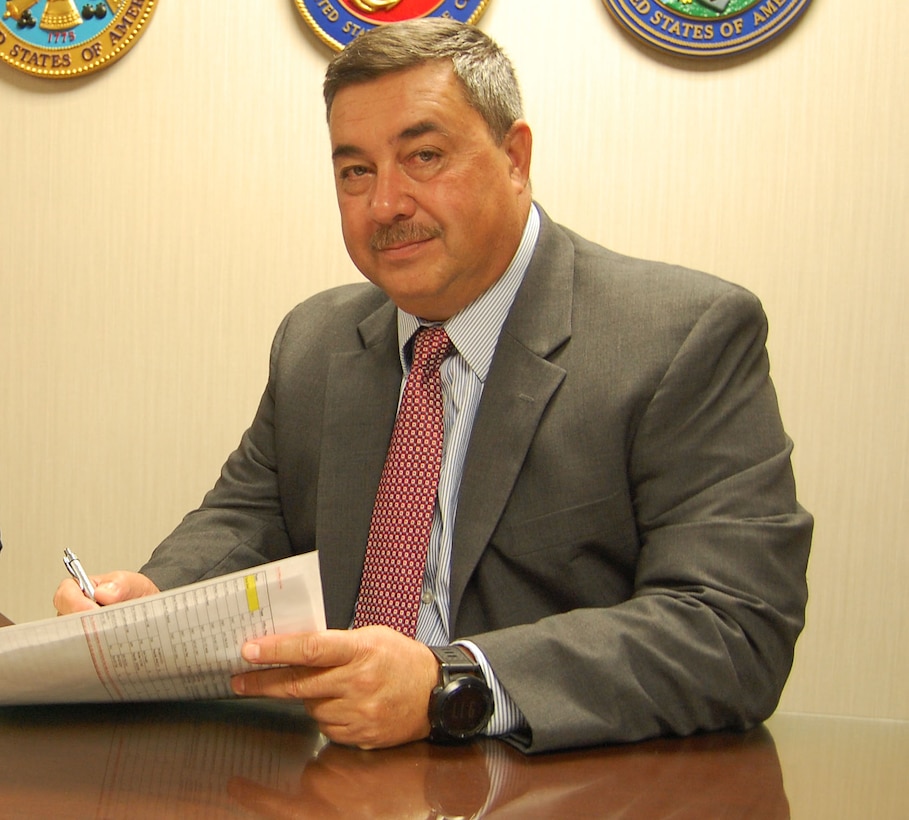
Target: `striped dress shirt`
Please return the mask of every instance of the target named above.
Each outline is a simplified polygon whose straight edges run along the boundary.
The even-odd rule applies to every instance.
[[[453,533],[463,466],[475,415],[503,325],[522,281],[538,238],[540,219],[536,206],[532,205],[517,252],[502,277],[470,305],[445,322],[444,326],[457,351],[446,359],[441,368],[444,414],[443,452],[437,500],[431,532],[415,638],[428,645],[447,645],[450,641],[449,591]],[[499,683],[487,660],[476,646],[467,641],[459,641],[475,655],[493,692],[495,709],[486,734],[503,736],[527,725],[520,711]],[[413,336],[423,323],[419,318],[398,309],[398,334],[404,381],[410,369]]]

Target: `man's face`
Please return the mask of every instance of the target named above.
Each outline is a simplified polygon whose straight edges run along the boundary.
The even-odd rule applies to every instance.
[[[474,300],[500,277],[516,251],[530,205],[529,168],[531,145],[530,130],[522,120],[512,127],[502,144],[497,146],[483,118],[466,102],[461,86],[447,61],[429,63],[341,89],[334,98],[329,123],[336,189],[346,247],[357,268],[404,310],[429,320],[446,320]]]

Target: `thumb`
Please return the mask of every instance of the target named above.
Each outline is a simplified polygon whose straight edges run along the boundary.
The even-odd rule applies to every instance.
[[[95,601],[102,605],[107,605],[150,595],[160,592],[158,588],[147,576],[133,572],[118,571],[91,578],[95,586]]]

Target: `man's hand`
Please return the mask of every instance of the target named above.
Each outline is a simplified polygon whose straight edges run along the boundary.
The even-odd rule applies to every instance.
[[[80,611],[84,611],[130,599],[142,597],[160,592],[157,586],[147,577],[139,573],[124,571],[115,571],[109,573],[89,576],[95,588],[95,602],[85,596],[76,581],[69,577],[60,583],[54,595],[53,603],[59,615]]]
[[[438,679],[438,662],[426,646],[387,627],[372,626],[353,630],[336,630],[265,637],[243,644],[243,658],[254,664],[279,664],[283,667],[246,673],[232,678],[233,690],[240,695],[300,699],[325,735],[334,742],[366,749],[394,746],[427,737],[429,733],[428,708],[430,694]]]

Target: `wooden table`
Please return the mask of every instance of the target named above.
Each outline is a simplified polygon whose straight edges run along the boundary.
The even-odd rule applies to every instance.
[[[722,733],[528,757],[497,741],[486,740],[458,749],[419,743],[387,751],[364,752],[325,743],[300,707],[264,700],[223,702],[22,707],[0,707],[0,818],[219,818],[223,817],[390,818],[468,817],[523,818],[716,818],[901,818],[909,816],[903,781],[909,769],[909,724],[777,715],[767,725],[745,733]]]

